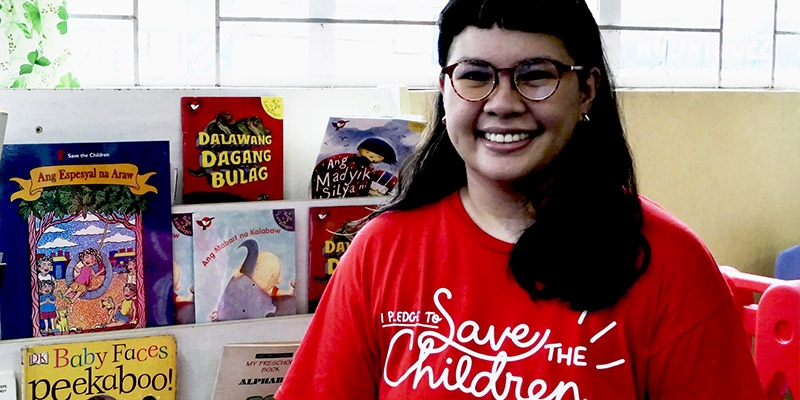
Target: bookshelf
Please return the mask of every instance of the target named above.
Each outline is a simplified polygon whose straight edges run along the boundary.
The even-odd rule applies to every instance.
[[[405,111],[408,95],[404,88],[392,87],[373,88],[293,88],[175,89],[5,90],[0,105],[9,113],[5,143],[41,143],[150,140],[169,140],[173,191],[180,186],[181,154],[180,98],[186,96],[279,96],[284,98],[284,201],[237,203],[237,208],[280,207],[295,207],[297,238],[297,284],[298,312],[305,313],[307,309],[308,252],[303,250],[308,248],[308,207],[340,204],[374,204],[375,198],[307,200],[311,174],[328,117],[335,115],[384,115],[399,114]],[[284,317],[150,328],[99,333],[0,341],[0,370],[13,370],[17,375],[19,391],[24,387],[21,371],[20,349],[35,344],[98,340],[168,334],[176,337],[178,350],[178,400],[200,400],[210,398],[223,344],[271,341],[297,341],[301,339],[310,321],[310,314]],[[191,205],[193,210],[214,205]],[[182,205],[176,205],[173,211],[181,212]]]

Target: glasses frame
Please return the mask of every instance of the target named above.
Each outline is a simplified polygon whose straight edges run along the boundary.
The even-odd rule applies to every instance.
[[[572,71],[582,71],[585,67],[578,65],[569,65],[552,59],[538,57],[540,58],[532,58],[523,60],[511,67],[505,68],[498,68],[486,61],[472,59],[466,60],[462,60],[442,68],[440,73],[448,76],[454,92],[461,98],[467,101],[474,102],[482,101],[489,97],[497,88],[499,80],[499,73],[505,71],[509,72],[512,85],[519,95],[526,99],[533,101],[542,101],[552,96],[557,90],[560,85],[561,79],[565,73]],[[551,93],[541,98],[532,98],[527,96],[520,91],[516,81],[517,77],[516,73],[519,66],[532,61],[548,62],[554,65],[558,73],[557,82]],[[460,94],[455,87],[454,81],[452,76],[454,71],[460,64],[473,62],[477,61],[487,64],[493,71],[494,75],[492,88],[487,94],[480,98],[476,99],[469,99]]]

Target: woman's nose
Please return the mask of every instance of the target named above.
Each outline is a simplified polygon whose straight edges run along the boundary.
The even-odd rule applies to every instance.
[[[524,112],[525,108],[524,99],[518,91],[513,81],[513,75],[507,71],[502,71],[498,73],[497,83],[493,91],[489,96],[484,106],[484,111],[493,114],[501,116],[506,116],[512,114],[516,114]]]

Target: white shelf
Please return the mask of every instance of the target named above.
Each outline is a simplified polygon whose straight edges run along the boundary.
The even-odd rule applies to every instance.
[[[401,99],[406,91],[393,87],[375,88],[280,88],[200,89],[78,89],[4,90],[0,106],[9,112],[5,143],[44,143],[147,140],[170,140],[170,163],[175,172],[182,169],[181,153],[180,98],[186,96],[281,96],[284,100],[284,205],[296,207],[297,255],[297,281],[298,313],[307,310],[308,252],[299,250],[308,245],[308,222],[307,207],[314,205],[328,206],[338,200],[307,200],[311,175],[328,118],[337,115],[359,115],[378,116],[402,114]],[[99,333],[0,341],[0,370],[14,370],[22,390],[20,348],[36,344],[72,342],[168,334],[176,336],[178,349],[178,400],[201,400],[210,399],[223,344],[274,341],[300,341],[310,321],[310,314],[284,317],[151,328]],[[272,201],[260,205],[237,203],[241,207],[273,206]],[[357,204],[365,204],[373,199],[353,200]],[[179,185],[180,174],[176,174],[173,185]]]
[[[177,374],[178,389],[177,400],[199,400],[210,399],[222,350],[222,345],[226,343],[247,343],[279,341],[300,341],[306,330],[312,316],[308,314],[282,317],[185,325],[59,336],[44,338],[31,338],[0,341],[0,370],[14,370],[17,377],[18,390],[22,390],[24,385],[21,374],[21,349],[27,346],[45,343],[51,344],[160,335],[171,335],[176,338],[178,351]],[[19,392],[18,399],[23,398]]]

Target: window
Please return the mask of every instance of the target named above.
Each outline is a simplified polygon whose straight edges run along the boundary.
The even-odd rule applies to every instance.
[[[70,0],[68,9],[74,68],[83,87],[123,86],[227,86],[371,86],[395,82],[413,87],[433,87],[438,71],[436,60],[436,17],[447,0],[179,0],[164,2],[153,0]],[[612,68],[619,87],[781,88],[800,88],[800,0],[586,0],[600,24]]]

